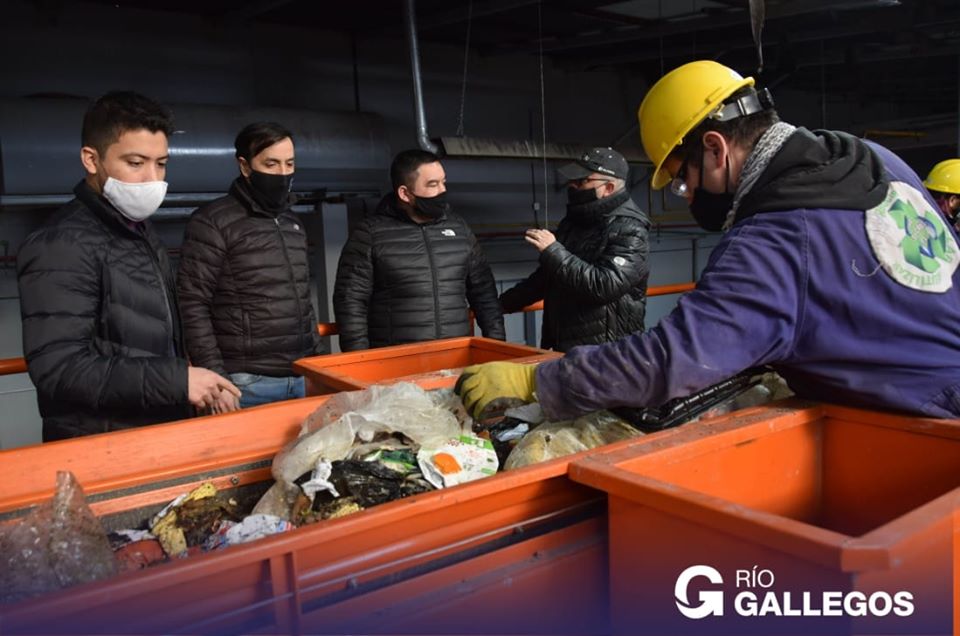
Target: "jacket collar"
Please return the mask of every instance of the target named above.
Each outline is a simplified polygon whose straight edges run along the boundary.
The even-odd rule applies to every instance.
[[[605,198],[592,201],[588,203],[567,206],[567,216],[572,221],[579,224],[584,223],[592,223],[608,215],[631,199],[630,194],[626,187],[622,189]]]

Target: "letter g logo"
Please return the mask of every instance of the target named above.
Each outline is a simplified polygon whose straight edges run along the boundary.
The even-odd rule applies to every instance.
[[[701,619],[709,615],[723,616],[723,591],[699,591],[699,605],[691,607],[688,600],[687,589],[692,579],[699,576],[706,577],[712,584],[719,584],[723,582],[722,577],[716,569],[705,565],[695,565],[684,570],[677,579],[675,587],[675,595],[677,608],[685,617],[693,619]]]

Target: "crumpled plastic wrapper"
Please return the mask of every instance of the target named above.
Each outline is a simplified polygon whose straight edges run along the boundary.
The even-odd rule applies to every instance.
[[[457,416],[449,408],[450,395],[441,394],[435,398],[419,386],[409,383],[397,383],[389,385],[376,385],[364,390],[335,394],[308,417],[302,426],[299,437],[286,445],[276,456],[272,464],[272,473],[276,483],[256,505],[254,512],[289,518],[290,504],[300,490],[293,483],[300,476],[313,469],[321,458],[331,462],[346,458],[354,445],[370,442],[377,433],[400,433],[420,446],[438,446],[447,440],[459,438],[462,428]]]
[[[587,450],[618,441],[642,435],[642,433],[622,419],[607,411],[599,411],[568,421],[543,423],[532,430],[522,439],[510,453],[504,465],[504,470],[510,470]]]
[[[79,584],[111,577],[117,572],[117,564],[106,533],[101,523],[88,506],[82,489],[72,473],[60,471],[57,475],[56,491],[52,500],[41,505],[13,525],[0,526],[0,602],[11,602],[40,595]]]

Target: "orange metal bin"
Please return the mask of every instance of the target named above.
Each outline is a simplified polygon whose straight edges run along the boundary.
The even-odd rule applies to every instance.
[[[297,361],[293,367],[306,378],[307,395],[319,395],[338,391],[362,389],[377,383],[403,381],[414,382],[426,389],[452,386],[451,379],[463,368],[469,365],[502,360],[524,363],[533,363],[552,358],[561,357],[561,353],[480,337],[462,337],[306,358]],[[437,373],[451,369],[451,374]]]
[[[445,490],[427,493],[253,543],[231,547],[0,608],[0,633],[97,633],[367,632],[372,633],[602,633],[608,631],[606,498],[604,494],[569,480],[566,468],[575,455]],[[75,472],[98,515],[115,515],[162,504],[208,479],[225,489],[269,479],[269,460],[284,442],[296,435],[300,420],[329,397],[323,396],[270,405],[234,413],[0,452],[0,517],[8,520],[51,495],[56,470],[69,469]],[[677,431],[665,431],[631,444],[666,443]]]
[[[614,634],[718,634],[951,633],[953,569],[957,567],[955,514],[960,503],[960,426],[957,422],[906,417],[796,401],[744,411],[714,422],[707,437],[703,428],[682,427],[669,446],[624,445],[593,453],[570,465],[571,479],[609,493],[611,620]]]

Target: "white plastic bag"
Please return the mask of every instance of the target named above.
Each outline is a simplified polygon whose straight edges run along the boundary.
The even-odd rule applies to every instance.
[[[461,430],[459,422],[451,411],[436,403],[426,391],[412,383],[397,383],[390,385],[375,385],[366,390],[336,394],[307,418],[297,439],[285,446],[274,459],[272,473],[276,480],[289,484],[314,467],[321,457],[330,462],[345,458],[355,441],[368,442],[379,432],[400,433],[421,446],[437,446],[450,439],[459,437]]]

